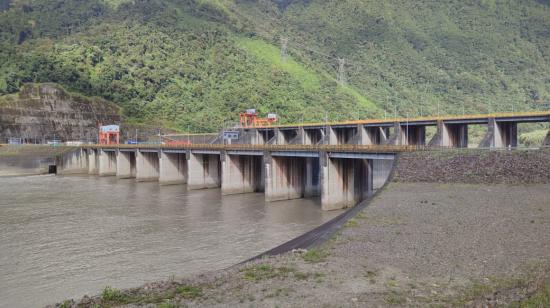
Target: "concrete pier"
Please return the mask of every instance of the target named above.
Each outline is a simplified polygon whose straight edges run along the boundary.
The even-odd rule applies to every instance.
[[[100,150],[99,153],[99,176],[116,176],[117,167],[116,162],[117,162],[116,155],[116,151],[110,151]]]
[[[220,154],[204,154],[192,153],[189,158],[188,163],[188,189],[199,189],[216,188],[221,186],[221,179]]]
[[[387,128],[386,132],[388,133],[385,145],[386,144],[389,145],[402,145],[401,143],[403,142],[402,129],[400,123],[396,122],[397,123],[393,123],[393,126]],[[390,133],[387,132],[392,132]]]
[[[496,127],[494,137],[493,147],[499,148],[500,147],[517,147],[518,143],[517,123],[513,122],[498,122],[494,121]]]
[[[303,131],[299,129],[275,129],[276,144],[280,145],[293,144],[300,144],[302,141],[302,137],[299,133]]]
[[[140,182],[153,181],[158,181],[160,173],[159,170],[160,169],[159,162],[159,152],[144,152],[138,150],[136,157],[136,180]]]
[[[321,191],[322,207],[323,210],[335,210],[350,207],[365,199],[373,193],[373,180],[372,161],[361,159],[351,159],[331,158],[326,154],[321,157],[321,183],[322,187]]]
[[[136,151],[118,151],[117,156],[117,173],[116,171],[117,178],[121,179],[136,178]]]
[[[358,144],[363,145],[379,145],[387,143],[388,135],[385,128],[381,127],[364,127],[363,125],[359,125],[358,132],[359,137],[358,138]]]
[[[421,146],[426,144],[426,126],[414,125],[410,125],[407,124],[399,126],[400,134],[399,132],[400,139],[397,145],[417,145]]]
[[[234,143],[239,144],[250,144],[259,145],[267,143],[272,136],[273,133],[270,131],[261,131],[257,129],[239,129],[239,139]],[[229,143],[233,143],[230,139],[226,141]]]
[[[307,145],[315,145],[319,144],[322,140],[323,137],[322,130],[318,128],[308,129],[302,128],[301,127],[302,133],[302,144]]]
[[[357,127],[347,127],[343,128],[337,127],[329,127],[328,131],[329,135],[329,144],[334,145],[353,144],[358,132],[357,131]]]
[[[161,185],[186,184],[187,182],[188,168],[186,154],[184,153],[174,153],[163,151],[161,155],[160,162],[160,170],[159,181]]]
[[[497,122],[495,118],[490,118],[488,122],[488,129],[486,134],[478,147],[485,148],[496,148],[517,147],[518,142],[517,129],[517,122]]]
[[[94,149],[86,149],[87,158],[88,166],[88,174],[93,175],[99,174],[99,157],[98,150]]]
[[[446,147],[467,148],[469,143],[468,134],[468,124],[447,124],[441,121],[438,121],[437,126],[437,132],[432,141],[430,142],[430,146],[442,147]]]
[[[263,156],[237,155],[232,155],[224,154],[222,162],[222,194],[226,195],[248,193],[264,191],[264,184],[265,186],[263,167]]]
[[[270,202],[303,198],[305,195],[305,167],[304,158],[298,157],[278,157],[267,155],[265,159],[265,189],[266,201]]]
[[[69,152],[62,155],[56,159],[57,173],[60,174],[88,174],[88,162],[85,151],[80,149],[73,151]]]

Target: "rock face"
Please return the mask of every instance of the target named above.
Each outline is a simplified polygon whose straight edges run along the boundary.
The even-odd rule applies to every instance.
[[[54,84],[26,84],[18,94],[0,97],[0,143],[6,142],[10,137],[21,138],[30,143],[43,143],[49,140],[58,139],[62,141],[95,141],[97,137],[97,123],[112,124],[121,124],[120,109],[115,105],[101,99],[83,97],[69,93],[59,86]]]

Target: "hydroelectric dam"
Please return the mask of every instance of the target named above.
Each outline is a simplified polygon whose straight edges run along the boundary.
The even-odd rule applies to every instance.
[[[468,148],[468,125],[483,125],[488,128],[478,148],[495,149],[511,149],[518,146],[518,123],[550,123],[550,112],[530,112],[477,115],[379,120],[369,120],[327,123],[238,128],[236,140],[224,140],[223,133],[204,144],[166,145],[162,144],[112,145],[84,145],[67,152],[59,157],[56,162],[58,174],[96,174],[100,176],[115,176],[119,178],[135,178],[138,182],[157,181],[162,185],[177,184],[187,184],[189,190],[221,187],[222,195],[264,192],[268,202],[320,196],[323,210],[334,210],[350,207],[365,199],[384,184],[391,172],[397,153],[429,149]],[[426,129],[431,126],[437,129],[431,140],[426,140]],[[541,146],[550,145],[549,133]]]

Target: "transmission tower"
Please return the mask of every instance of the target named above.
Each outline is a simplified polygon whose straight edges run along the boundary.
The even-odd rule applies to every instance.
[[[345,85],[346,83],[345,64],[346,62],[344,58],[339,58],[338,61],[338,72],[337,81],[339,85]]]
[[[286,62],[288,55],[288,38],[284,37],[282,37],[281,40],[281,60],[283,63]]]

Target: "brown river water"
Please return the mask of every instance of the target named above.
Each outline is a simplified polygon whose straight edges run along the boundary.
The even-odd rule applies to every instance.
[[[321,212],[319,199],[308,199],[271,203],[265,203],[263,193],[221,197],[220,189],[193,191],[187,191],[185,186],[160,186],[156,183],[137,183],[132,180],[121,180],[91,176],[32,176],[28,177],[0,177],[0,307],[39,307],[66,299],[98,294],[107,285],[117,288],[136,287],[147,282],[185,276],[227,267],[263,252],[308,231],[336,216],[342,212]]]

